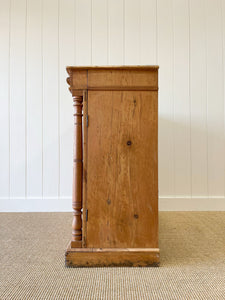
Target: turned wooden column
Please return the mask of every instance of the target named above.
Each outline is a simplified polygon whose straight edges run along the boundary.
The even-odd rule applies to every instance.
[[[73,248],[82,247],[82,211],[81,213],[82,205],[82,174],[83,170],[82,139],[82,116],[83,96],[73,96],[74,116],[74,137],[73,160],[73,184],[72,203],[73,213],[72,230],[72,234],[71,247]]]

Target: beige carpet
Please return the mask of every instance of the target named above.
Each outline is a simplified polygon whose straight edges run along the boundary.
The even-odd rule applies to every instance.
[[[159,268],[86,268],[78,269],[64,267],[64,251],[70,238],[71,213],[0,213],[0,299],[116,299],[220,299],[225,300],[225,212],[160,212],[160,238],[161,264]]]

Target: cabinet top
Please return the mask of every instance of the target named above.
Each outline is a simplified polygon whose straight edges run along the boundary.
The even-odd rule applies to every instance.
[[[70,85],[69,89],[73,95],[77,95],[77,91],[88,90],[141,90],[158,91],[158,66],[136,66],[131,66],[69,66],[66,68],[69,75],[66,82]]]
[[[157,69],[160,67],[157,65],[126,65],[118,66],[115,65],[111,66],[67,66],[66,69],[68,73],[69,73],[74,70],[74,71],[77,70],[100,69],[106,70],[109,69],[113,69],[130,70],[139,70],[137,69],[144,70],[150,70]]]

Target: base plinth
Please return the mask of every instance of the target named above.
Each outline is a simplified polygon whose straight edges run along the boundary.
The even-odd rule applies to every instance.
[[[137,267],[149,267],[147,266],[155,267],[159,266],[159,248],[71,248],[70,243],[65,253],[65,265],[68,267],[112,267],[116,266]]]

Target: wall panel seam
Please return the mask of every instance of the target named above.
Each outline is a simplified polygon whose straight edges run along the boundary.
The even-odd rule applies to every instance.
[[[74,54],[74,65],[76,65],[76,54],[77,50],[76,46],[77,42],[76,44],[77,31],[76,33],[77,27],[76,19],[77,13],[77,0],[74,0],[74,33],[73,38]]]
[[[43,159],[44,155],[43,142],[43,134],[44,130],[43,126],[44,118],[43,120],[44,106],[44,85],[43,81],[44,77],[44,66],[43,41],[43,1],[45,1],[46,0],[41,0],[41,77],[41,87],[42,91],[41,108],[41,112],[42,118],[41,122],[42,126],[41,131],[41,143],[42,143],[41,147],[42,151],[41,155],[42,157],[41,159],[42,163],[41,170],[41,190],[42,198],[44,194],[43,187],[44,181],[43,183],[44,175],[43,177],[44,169],[44,164]]]
[[[123,0],[123,64],[125,64],[125,37],[126,39],[125,32],[125,1],[127,0]]]
[[[204,11],[205,29],[205,42],[206,60],[206,96],[206,135],[207,143],[206,147],[207,155],[207,190],[207,194],[209,197],[209,159],[208,142],[208,106],[208,71],[207,60],[208,56],[207,45],[207,9],[205,2],[206,1],[202,1],[204,2]]]
[[[155,23],[156,37],[156,43],[155,47],[156,49],[155,48],[156,53],[155,51],[156,61],[156,65],[158,65],[158,2],[159,1],[155,0],[156,14],[156,19],[155,17],[156,25]]]
[[[93,44],[93,0],[91,0],[91,64],[92,66],[93,58],[93,46],[92,48]]]
[[[109,26],[109,0],[105,0],[107,1],[106,6],[106,8],[107,12],[106,10],[107,16],[107,64],[109,64],[110,51],[109,42],[110,29]]]
[[[24,84],[24,90],[25,113],[24,111],[25,115],[25,141],[24,139],[25,145],[25,154],[24,152],[25,160],[24,158],[25,164],[25,197],[27,197],[27,164],[28,156],[27,158],[28,151],[27,146],[28,148],[27,139],[27,130],[28,126],[27,121],[28,123],[27,116],[27,29],[28,31],[27,25],[28,21],[27,23],[28,14],[27,12],[28,0],[26,0],[26,4],[25,19],[25,48],[25,58],[24,75],[25,79]]]
[[[190,162],[189,160],[190,166],[190,170],[189,174],[190,178],[190,192],[191,196],[193,192],[192,185],[192,119],[191,108],[192,110],[191,101],[191,44],[191,35],[190,31],[191,25],[191,20],[190,13],[191,15],[190,4],[190,0],[188,0],[188,39],[189,37],[188,44],[189,63],[189,75],[188,73],[189,87],[188,93],[189,101],[189,143],[190,141],[189,150],[189,154]]]
[[[139,30],[138,28],[139,34],[138,38],[139,46],[139,50],[138,48],[139,53],[138,57],[139,65],[141,65],[141,52],[142,48],[141,41],[141,8],[142,0],[139,0],[139,4],[138,9],[139,9],[138,16],[138,24]]]
[[[10,0],[9,5],[9,39],[8,44],[9,42],[8,48],[9,46],[8,61],[8,125],[9,131],[8,148],[9,154],[8,169],[9,167],[8,178],[9,183],[8,186],[8,192],[9,198],[11,195],[11,173],[10,175],[11,169],[11,84],[10,80],[11,76],[11,18],[12,20],[11,15],[12,0]]]
[[[173,158],[172,156],[173,162],[172,166],[173,168],[172,172],[173,176],[173,193],[175,196],[176,198],[176,191],[175,172],[175,159],[176,161],[175,154],[175,136],[174,132],[175,116],[175,106],[174,93],[175,89],[174,82],[174,70],[175,66],[174,64],[175,60],[174,55],[175,57],[175,50],[174,52],[175,43],[174,38],[175,40],[174,33],[174,26],[175,28],[174,19],[174,0],[171,1],[172,21],[172,124],[173,122],[172,131],[172,152]]]
[[[59,37],[60,19],[60,0],[58,0],[58,37],[58,61],[57,59],[58,66],[57,67],[58,73],[57,79],[58,83],[58,98],[57,96],[58,104],[57,102],[58,106],[58,196],[60,196],[60,169],[61,165],[60,154],[61,147],[60,146],[61,139],[60,138],[60,99],[60,78],[60,41]]]
[[[225,33],[223,25],[224,21],[223,8],[223,2],[224,1],[220,0],[220,4],[221,18],[221,22],[222,46],[222,79],[223,83],[222,88],[223,88],[222,93],[223,97],[222,95],[224,101],[223,102],[224,120],[224,126],[223,130],[224,136],[223,134],[224,144],[224,159],[225,157],[225,64],[224,60],[225,46],[224,35]],[[224,197],[225,195],[225,181],[224,183]],[[225,158],[224,160],[224,173],[225,171]]]

